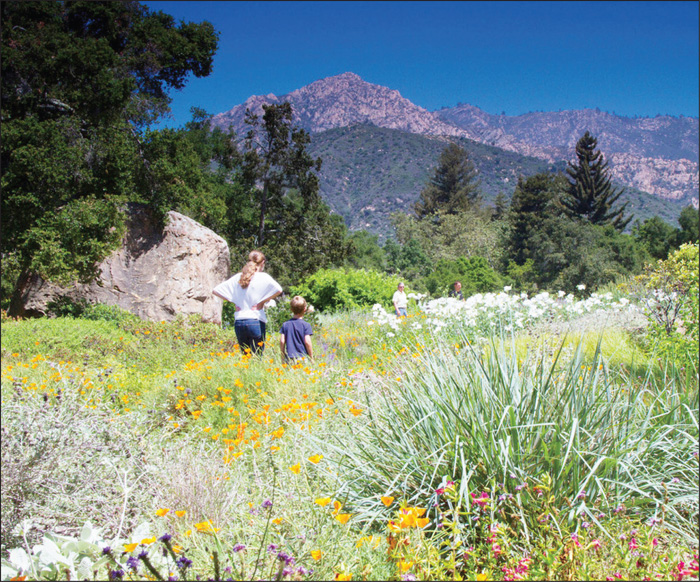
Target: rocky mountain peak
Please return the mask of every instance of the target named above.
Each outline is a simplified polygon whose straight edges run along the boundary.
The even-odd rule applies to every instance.
[[[269,95],[263,96],[254,96],[227,112],[214,116],[212,122],[214,126],[225,127],[232,125],[238,134],[245,133],[244,116],[247,107],[261,116],[263,104],[289,102],[292,106],[296,123],[311,133],[360,124],[369,124],[381,127],[428,135],[448,135],[474,138],[474,134],[469,130],[457,127],[438,118],[437,114],[429,112],[401,96],[398,91],[367,82],[351,71],[340,75],[324,78],[282,96]]]

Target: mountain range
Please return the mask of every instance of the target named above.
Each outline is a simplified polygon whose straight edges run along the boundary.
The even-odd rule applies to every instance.
[[[362,80],[358,75],[350,72],[319,80],[285,95],[256,95],[211,119],[214,126],[233,129],[240,136],[248,130],[244,120],[246,109],[262,116],[262,105],[290,102],[296,123],[311,134],[310,153],[322,156],[323,166],[319,174],[321,194],[334,211],[342,215],[351,229],[366,228],[372,232],[385,233],[390,212],[399,210],[410,212],[447,141],[455,141],[467,149],[479,173],[486,201],[491,200],[499,193],[511,196],[519,175],[527,176],[537,172],[562,170],[573,158],[576,141],[587,131],[597,137],[599,148],[608,162],[613,181],[626,189],[625,195],[637,219],[643,219],[656,214],[674,224],[681,208],[689,204],[698,205],[699,121],[697,117],[676,117],[661,115],[655,117],[630,118],[593,109],[529,113],[517,116],[488,114],[474,105],[463,104],[430,112],[401,96],[398,91]]]

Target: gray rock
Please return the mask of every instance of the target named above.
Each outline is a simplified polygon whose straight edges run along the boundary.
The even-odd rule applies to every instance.
[[[114,252],[99,265],[99,277],[89,284],[76,283],[70,287],[63,288],[43,280],[37,274],[29,275],[23,286],[16,315],[37,316],[47,314],[47,304],[61,296],[118,306],[135,314],[143,319],[155,321],[171,321],[178,315],[200,315],[205,322],[221,323],[222,300],[212,295],[211,289],[229,277],[230,261],[228,245],[222,237],[192,219],[173,211],[168,213],[165,227],[160,232],[147,208],[141,205],[129,205],[127,231],[121,248]]]

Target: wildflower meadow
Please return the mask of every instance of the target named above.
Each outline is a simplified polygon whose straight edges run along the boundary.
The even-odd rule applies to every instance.
[[[181,318],[173,322],[145,322],[117,309],[99,306],[80,318],[2,320],[2,579],[219,580],[685,580],[698,578],[698,364],[691,331],[672,350],[648,303],[630,285],[590,294],[523,294],[506,289],[460,300],[412,295],[408,317],[398,319],[383,305],[313,315],[315,359],[289,364],[281,359],[273,326],[263,356],[241,355],[232,329]]]

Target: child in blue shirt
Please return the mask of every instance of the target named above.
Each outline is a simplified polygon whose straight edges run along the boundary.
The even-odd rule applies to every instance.
[[[293,360],[306,357],[313,358],[313,352],[311,338],[313,333],[311,325],[302,319],[307,310],[307,301],[302,297],[297,295],[291,299],[290,305],[292,312],[292,318],[286,321],[282,326],[280,330],[280,347],[283,358],[287,360]]]

